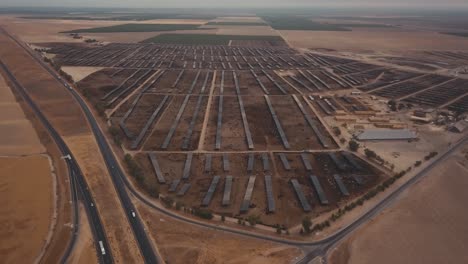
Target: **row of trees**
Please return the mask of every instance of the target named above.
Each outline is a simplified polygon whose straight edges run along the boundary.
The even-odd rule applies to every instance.
[[[340,208],[335,212],[325,221],[314,226],[313,231],[319,231],[326,227],[330,226],[330,222],[338,221],[343,215],[357,207],[362,206],[364,202],[374,197],[379,193],[384,191],[388,188],[398,180],[411,171],[413,167],[411,166],[404,170],[387,179],[383,182],[374,188],[358,199],[346,205],[342,208]],[[423,158],[426,160],[426,161],[434,157],[439,153],[436,152],[431,152]],[[308,225],[307,219],[303,219],[303,230],[307,230],[304,224]],[[416,167],[421,165],[423,163],[420,161],[416,161],[414,165]],[[370,157],[374,157],[373,151],[368,151],[368,153],[371,153]]]

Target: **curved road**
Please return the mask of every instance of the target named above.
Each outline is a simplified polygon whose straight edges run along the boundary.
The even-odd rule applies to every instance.
[[[170,211],[155,205],[148,199],[138,192],[123,174],[117,162],[109,145],[103,135],[94,117],[85,102],[75,90],[69,89],[84,111],[90,123],[109,170],[113,178],[116,188],[123,189],[128,199],[128,195],[124,190],[126,186],[133,195],[145,204],[158,211],[168,216],[187,223],[207,228],[231,233],[235,234],[293,246],[303,247],[307,247],[308,251],[305,255],[298,263],[307,263],[315,257],[324,255],[331,247],[386,208],[392,202],[404,191],[409,187],[413,185],[429,172],[433,168],[438,164],[444,160],[457,149],[468,141],[468,137],[466,135],[460,140],[443,153],[431,160],[429,164],[412,178],[386,197],[366,213],[345,227],[328,237],[319,241],[309,242],[296,241],[244,231],[189,219]],[[55,72],[53,71],[38,58],[32,54],[30,50],[23,46],[37,61],[67,88],[68,84],[59,78]],[[125,208],[133,208],[133,205],[123,203]],[[141,223],[141,220],[137,217],[135,221]],[[130,205],[132,207],[125,207]]]

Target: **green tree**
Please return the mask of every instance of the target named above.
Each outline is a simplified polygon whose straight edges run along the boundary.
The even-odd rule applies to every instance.
[[[359,143],[358,143],[354,140],[350,140],[348,144],[349,145],[349,149],[354,152],[356,152],[359,148],[360,147]]]
[[[376,158],[377,156],[377,154],[373,151],[371,150],[366,148],[364,151],[367,158]]]
[[[302,223],[303,230],[307,233],[310,233],[311,232],[312,222],[310,217],[307,216],[303,218]]]

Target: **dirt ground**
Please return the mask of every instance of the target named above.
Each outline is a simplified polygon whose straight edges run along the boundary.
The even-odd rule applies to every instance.
[[[348,51],[381,51],[398,50],[402,51],[413,50],[468,50],[468,39],[464,38],[440,34],[435,32],[409,31],[404,31],[397,29],[356,29],[348,32],[332,31],[325,31],[321,32],[313,31],[295,31],[285,30],[279,31],[281,36],[292,46],[298,48],[310,48],[314,49],[323,48]]]
[[[0,56],[3,61],[12,71],[18,80],[22,84],[57,130],[61,134],[78,161],[94,197],[103,223],[105,227],[114,259],[118,263],[128,263],[141,262],[141,256],[137,249],[133,234],[120,204],[109,176],[104,168],[104,164],[96,143],[90,132],[89,127],[80,109],[69,93],[61,86],[24,51],[4,35],[0,35],[0,42],[2,46]]]
[[[2,204],[0,211],[0,254],[3,263],[33,263],[44,245],[45,240],[48,234],[53,210],[53,194],[51,171],[49,159],[43,155],[32,155],[34,156],[16,157],[6,157],[0,158],[0,193]]]
[[[464,202],[467,198],[468,175],[467,158],[468,145],[465,145],[463,153],[455,154],[438,166],[416,185],[407,190],[399,200],[388,208],[364,227],[359,230],[335,249],[331,251],[330,263],[458,263],[464,263],[468,261],[466,250],[468,243],[468,230],[466,226],[468,219]]]
[[[73,152],[88,183],[94,191],[93,194],[104,226],[106,230],[113,256],[116,261],[122,263],[133,263],[141,261],[141,255],[140,255],[130,227],[125,217],[117,195],[104,166],[105,166],[93,135],[83,135],[63,138]],[[104,186],[111,187],[103,191]],[[105,177],[99,177],[99,175],[105,175]]]
[[[78,236],[77,241],[71,254],[67,262],[73,264],[92,263],[98,263],[96,252],[92,235],[89,224],[88,223],[88,219],[83,205],[80,205],[80,227]]]
[[[58,34],[60,32],[84,28],[88,28],[108,26],[129,23],[160,24],[202,24],[208,21],[204,20],[190,19],[168,19],[141,21],[128,21],[80,20],[58,20],[38,19],[34,20],[18,18],[12,15],[0,15],[0,26],[4,26],[8,30],[18,35],[24,41],[33,43],[48,42],[81,42],[84,40],[74,39],[65,34]],[[86,34],[83,36],[95,38],[101,41],[107,41],[111,42],[119,40],[128,40],[126,42],[137,42],[155,35],[156,34],[150,32],[145,34],[139,33],[120,33]],[[131,40],[136,39],[136,41]]]
[[[164,259],[168,263],[253,263],[257,264],[264,263],[277,264],[284,263],[289,263],[301,254],[299,249],[276,244],[268,243],[258,240],[241,237],[197,227],[183,223],[177,222],[158,213],[149,210],[143,206],[138,206],[138,210],[141,214],[143,219],[147,219],[145,223],[148,229],[151,233]]]
[[[66,66],[61,68],[63,71],[71,75],[72,76],[74,81],[77,82],[78,82],[91,74],[98,71],[104,69],[101,67],[73,67],[71,66],[69,67]]]
[[[29,120],[25,116],[23,111],[9,88],[5,82],[4,78],[0,75],[0,130],[2,135],[0,138],[0,155],[6,156],[13,155],[19,155],[36,154],[45,152],[45,148],[41,143]]]

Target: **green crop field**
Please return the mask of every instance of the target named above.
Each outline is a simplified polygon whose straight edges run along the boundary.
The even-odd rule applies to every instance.
[[[230,40],[248,40],[271,41],[284,41],[281,37],[277,36],[257,36],[235,35],[224,35],[202,34],[174,34],[166,33],[168,34],[163,34],[141,41],[144,43],[154,43],[177,44],[205,45],[228,45]]]
[[[453,36],[464,37],[468,37],[468,32],[442,32],[442,34],[452,35]]]
[[[163,31],[186,30],[194,30],[198,29],[199,25],[181,24],[123,24],[119,25],[104,27],[100,27],[85,29],[79,29],[70,31],[62,32],[63,33],[102,33],[125,32],[152,32]]]
[[[378,24],[358,23],[354,23],[352,24],[327,24],[329,25],[338,26],[336,27],[345,28],[391,28],[395,26],[383,24]]]
[[[349,31],[351,30],[346,28],[338,25],[314,22],[305,17],[289,16],[266,16],[262,18],[273,28],[279,30],[299,30],[322,31]]]
[[[263,22],[209,22],[204,25],[219,25],[223,26],[225,25],[230,26],[228,25],[237,26],[262,26],[269,25]]]

